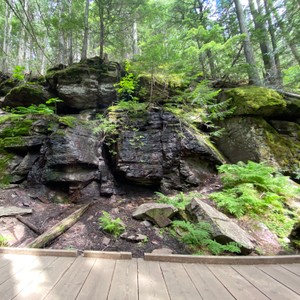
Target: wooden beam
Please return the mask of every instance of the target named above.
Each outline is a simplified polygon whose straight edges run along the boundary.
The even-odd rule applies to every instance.
[[[7,207],[0,207],[0,217],[7,216],[13,216],[17,215],[30,214],[32,213],[32,209],[30,208],[23,208],[14,206],[11,206]]]

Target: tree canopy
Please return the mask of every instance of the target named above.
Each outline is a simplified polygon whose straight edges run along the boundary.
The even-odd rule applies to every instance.
[[[56,64],[70,64],[97,55],[105,59],[120,61],[131,60],[134,68],[152,77],[166,81],[182,81],[196,76],[214,80],[242,81],[279,88],[283,87],[299,92],[300,62],[300,3],[296,0],[162,0],[5,0],[0,2],[0,26],[2,33],[0,40],[0,58],[2,72],[13,72],[16,66],[23,66],[27,72],[44,75],[47,68]]]

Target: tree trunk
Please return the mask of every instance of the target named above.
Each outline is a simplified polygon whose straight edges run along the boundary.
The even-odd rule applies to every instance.
[[[274,58],[276,69],[276,85],[278,86],[282,86],[282,76],[280,59],[278,51],[277,42],[275,32],[275,30],[271,16],[271,14],[269,2],[271,0],[264,0],[264,4],[266,15],[267,20],[268,24],[268,28],[271,39],[272,49],[273,54],[274,52]]]
[[[105,43],[104,36],[104,32],[105,28],[104,21],[104,9],[103,4],[99,3],[99,8],[100,26],[100,54],[100,58],[104,59],[104,41]]]
[[[27,245],[27,247],[32,248],[42,248],[49,244],[56,238],[59,236],[76,223],[79,219],[89,207],[90,204],[88,204],[77,210],[66,218],[61,221],[45,232],[33,241]]]
[[[11,12],[7,3],[6,2],[5,9],[5,18],[4,31],[2,48],[3,52],[2,65],[2,72],[7,73],[8,71],[8,64],[7,59],[10,51],[9,47],[9,43],[11,31]]]
[[[215,71],[215,66],[211,50],[207,50],[206,52],[207,58],[208,56],[208,61],[210,69],[210,74],[212,79],[215,79],[216,78]]]
[[[89,27],[89,0],[86,0],[85,12],[84,19],[84,33],[83,44],[81,56],[81,60],[83,60],[87,58],[88,41]]]
[[[73,34],[72,29],[69,29],[68,36],[68,63],[70,66],[73,62]],[[72,20],[73,17],[72,0],[70,0],[69,5],[69,14]]]
[[[138,45],[138,36],[137,23],[135,18],[134,17],[133,26],[133,56],[138,55],[140,52]]]
[[[244,53],[246,60],[246,61],[249,65],[248,75],[250,84],[261,85],[261,81],[258,70],[256,66],[256,62],[254,56],[254,54],[246,25],[244,14],[242,6],[240,2],[240,0],[234,0],[236,11],[237,17],[239,22],[240,32],[245,35],[244,44]]]
[[[257,4],[258,10],[256,10],[255,5],[253,0],[249,0],[249,5],[251,13],[253,18],[255,29],[260,35],[259,42],[261,52],[264,65],[265,72],[264,77],[267,84],[274,84],[276,81],[275,63],[274,58],[272,54],[271,47],[269,40],[269,38],[264,21],[262,18],[264,14],[261,8],[259,0],[257,0]]]

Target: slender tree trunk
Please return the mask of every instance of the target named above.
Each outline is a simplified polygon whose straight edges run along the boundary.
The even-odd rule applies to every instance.
[[[133,26],[133,48],[132,46],[133,50],[133,56],[138,55],[140,52],[138,45],[138,36],[137,23],[135,18],[134,17]]]
[[[254,54],[246,25],[243,9],[240,1],[238,0],[234,0],[236,11],[237,16],[241,33],[245,35],[244,44],[244,52],[246,60],[246,61],[249,65],[248,75],[250,84],[261,85],[261,81],[258,70],[256,66],[256,62],[254,56]]]
[[[104,8],[102,3],[99,3],[99,8],[100,26],[100,58],[104,59],[104,41],[105,43],[104,36],[104,32],[105,28],[104,21]]]
[[[253,0],[249,0],[249,5],[251,13],[253,18],[255,29],[256,31],[260,33],[259,43],[263,61],[264,65],[265,72],[264,77],[267,84],[274,84],[276,81],[275,63],[274,58],[272,54],[271,47],[269,40],[269,38],[264,21],[262,18],[264,14],[261,8],[259,0],[257,0],[257,4],[258,10],[256,10],[255,5]]]
[[[24,8],[24,12],[20,14],[23,19],[24,26],[21,26],[21,31],[19,37],[18,60],[18,65],[23,65],[25,61],[25,57],[26,45],[27,34],[24,27],[27,26],[27,19],[25,14],[28,10],[28,0],[22,0],[22,4]]]
[[[68,63],[70,66],[73,62],[73,34],[72,29],[69,29],[68,36]],[[72,0],[70,0],[69,5],[69,14],[72,20],[73,17]]]
[[[277,42],[275,32],[275,30],[271,16],[270,6],[269,4],[270,0],[264,0],[264,4],[267,20],[268,24],[268,28],[271,39],[272,49],[273,55],[274,53],[274,58],[276,69],[276,83],[279,87],[282,86],[282,76],[280,59],[278,51]]]
[[[83,60],[87,58],[88,41],[89,29],[89,0],[86,0],[85,12],[84,19],[84,32],[83,45],[81,55],[81,60]]]
[[[207,50],[206,52],[207,58],[208,56],[208,61],[209,65],[211,78],[214,79],[216,78],[215,71],[215,66],[211,50]]]
[[[2,70],[4,73],[8,72],[8,64],[7,60],[10,50],[9,43],[11,31],[11,12],[7,3],[6,2],[5,11],[5,18],[4,31],[2,48],[3,52],[2,65]]]

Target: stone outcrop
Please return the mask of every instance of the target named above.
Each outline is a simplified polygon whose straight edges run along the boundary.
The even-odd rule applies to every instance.
[[[282,95],[272,90],[260,87],[246,87],[244,88],[238,88],[225,91],[225,95],[232,98],[232,106],[237,106],[233,115],[223,120],[220,124],[225,130],[224,134],[216,142],[218,149],[233,163],[240,161],[246,162],[250,160],[257,162],[265,161],[286,174],[293,176],[299,168],[300,154],[300,140],[299,109],[300,105],[295,105],[300,100],[284,99]]]
[[[122,127],[128,128],[121,131],[112,150],[117,154],[113,158],[116,173],[127,180],[140,184],[145,185],[159,186],[164,192],[168,192],[173,189],[185,190],[191,187],[199,186],[203,185],[205,181],[215,170],[215,165],[224,162],[222,155],[213,147],[205,136],[186,125],[181,123],[173,114],[161,111],[151,111],[135,117],[122,119]],[[125,114],[121,114],[116,118],[120,118]]]
[[[172,218],[178,210],[173,206],[172,205],[155,203],[146,203],[141,205],[140,205],[133,214],[132,213],[133,218],[141,220],[147,220],[159,226],[160,227],[165,227],[171,224],[171,220]]]
[[[228,217],[211,206],[198,199],[193,199],[186,209],[192,220],[198,222],[204,221],[209,223],[212,228],[212,237],[217,241],[224,244],[232,241],[238,243],[241,247],[242,253],[249,253],[253,251],[255,247],[252,241],[253,239],[248,233],[238,226],[235,222],[228,218]]]
[[[64,111],[71,111],[78,112],[85,109],[98,108],[106,108],[118,99],[114,85],[118,82],[120,68],[117,63],[105,63],[102,59],[95,57],[95,58],[86,60],[62,69],[49,70],[46,76],[46,79],[50,86],[50,89],[56,93],[64,102],[60,104],[60,109]]]

